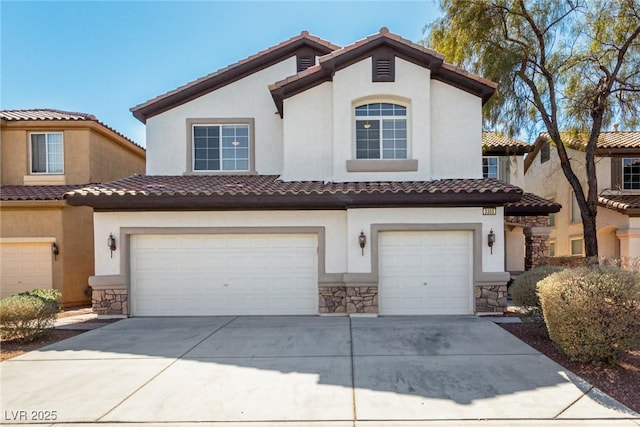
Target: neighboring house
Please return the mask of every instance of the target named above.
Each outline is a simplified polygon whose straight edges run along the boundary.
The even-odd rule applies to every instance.
[[[445,63],[442,55],[383,30],[343,49],[306,32],[239,62],[132,108],[132,113],[147,126],[147,175],[132,177],[67,193],[68,204],[95,208],[96,274],[91,280],[95,309],[100,313],[122,313],[130,315],[209,315],[375,313],[387,315],[464,314],[505,308],[506,284],[510,277],[504,266],[504,206],[509,203],[516,213],[537,202],[525,197],[519,187],[494,179],[482,178],[482,107],[494,91],[496,84]],[[111,235],[116,239],[114,248],[104,244]]]
[[[602,132],[599,138],[596,150],[596,169],[598,184],[597,236],[600,256],[615,258],[634,258],[640,256],[640,131],[616,131]],[[579,209],[572,189],[561,169],[558,154],[547,134],[542,134],[535,140],[534,149],[525,161],[526,181],[526,188],[560,203],[564,208],[552,217],[552,230],[550,236],[551,256],[584,256],[583,227]],[[586,192],[587,186],[584,152],[587,138],[563,134],[563,139],[569,156],[572,160],[573,169]]]
[[[549,218],[562,207],[553,201],[539,197],[532,193],[525,193],[522,200],[517,203],[509,203],[505,205],[505,222],[504,239],[506,248],[505,253],[505,268],[514,276],[543,262],[549,255],[548,236],[550,232],[549,223]],[[532,145],[516,139],[494,132],[484,131],[482,135],[483,164],[483,177],[488,178],[496,178],[526,189],[524,174],[524,156],[533,149]]]
[[[62,198],[66,192],[94,183],[113,180],[137,173],[145,173],[145,151],[133,142],[96,119],[93,115],[46,109],[34,110],[14,110],[0,111],[1,138],[0,237],[1,264],[0,281],[1,297],[38,288],[56,288],[62,292],[62,301],[65,306],[85,305],[91,302],[87,279],[94,274],[93,213],[90,207],[70,207]]]

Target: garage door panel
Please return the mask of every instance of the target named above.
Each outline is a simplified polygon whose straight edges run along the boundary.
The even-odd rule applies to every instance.
[[[0,298],[5,298],[9,296],[39,288],[52,288],[53,281],[52,274],[53,264],[52,259],[51,242],[12,242],[0,244]]]
[[[473,312],[472,295],[472,231],[416,231],[414,232],[381,232],[379,236],[379,264],[380,272],[379,295],[379,305],[380,313],[398,315],[409,314],[414,315],[427,314],[469,314]]]
[[[317,314],[317,237],[313,235],[233,235],[218,235],[145,235],[132,237],[132,306],[134,315],[176,315]]]

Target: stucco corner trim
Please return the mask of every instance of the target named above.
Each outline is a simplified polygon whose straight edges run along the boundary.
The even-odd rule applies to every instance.
[[[129,284],[126,276],[122,275],[103,275],[99,276],[89,276],[89,285],[92,289],[96,290],[111,289],[120,289],[127,290]]]
[[[346,160],[346,166],[347,172],[395,172],[418,171],[418,159],[402,159],[382,160],[360,159],[355,160]]]
[[[499,282],[505,283],[509,281],[511,277],[509,272],[478,272],[476,274],[474,286],[483,286],[490,283],[490,284],[501,283]]]

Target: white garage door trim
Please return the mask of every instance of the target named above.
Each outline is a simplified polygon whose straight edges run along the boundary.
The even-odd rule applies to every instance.
[[[269,233],[255,234],[244,233],[232,234],[135,234],[130,237],[131,307],[133,315],[225,315],[318,314],[318,234],[311,233],[301,234]],[[180,285],[183,289],[176,289],[176,285]]]
[[[9,296],[35,289],[50,289],[53,285],[53,264],[51,244],[55,242],[55,238],[1,238],[0,243],[0,298],[5,298]]]
[[[473,314],[474,230],[404,231],[380,231],[378,236],[379,266],[379,313],[383,315],[424,315],[447,314]]]

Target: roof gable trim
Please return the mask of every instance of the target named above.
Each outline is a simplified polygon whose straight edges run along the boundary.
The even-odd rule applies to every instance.
[[[278,63],[295,55],[302,51],[307,54],[311,51],[320,56],[325,55],[337,47],[328,43],[324,44],[309,38],[308,33],[304,32],[298,38],[283,45],[269,49],[264,54],[259,54],[206,76],[173,91],[167,93],[130,109],[134,116],[143,123],[149,118],[188,102]]]

